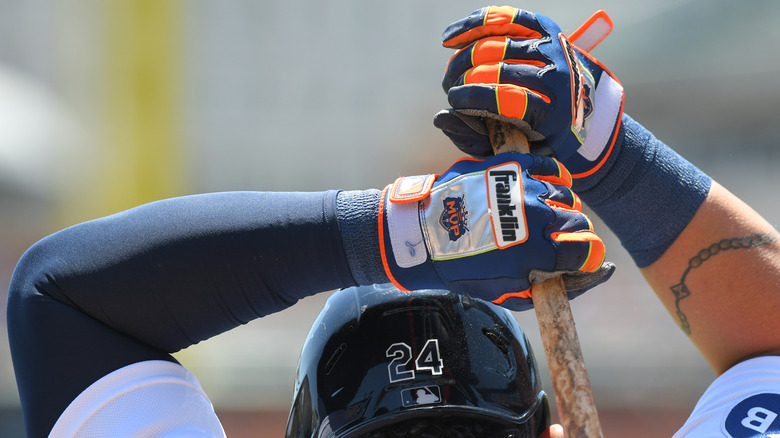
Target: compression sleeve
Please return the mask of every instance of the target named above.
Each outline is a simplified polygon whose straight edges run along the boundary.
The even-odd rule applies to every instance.
[[[83,390],[102,377],[125,366],[147,360],[176,361],[168,354],[265,315],[284,309],[304,297],[324,291],[355,285],[345,257],[336,214],[336,191],[315,193],[232,192],[190,196],[160,201],[62,230],[33,245],[22,257],[12,277],[7,310],[10,345],[28,437],[45,437],[61,412]]]
[[[708,195],[712,181],[710,177],[667,146],[641,125],[624,113],[620,132],[615,144],[615,149],[602,172],[574,181],[573,189],[581,198],[605,223],[615,234],[640,268],[647,267],[661,257],[686,227]]]

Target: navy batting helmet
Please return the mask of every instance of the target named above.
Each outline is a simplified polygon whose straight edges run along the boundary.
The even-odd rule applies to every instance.
[[[404,292],[387,285],[344,289],[333,294],[313,325],[303,347],[298,369],[293,402],[286,431],[286,438],[341,438],[365,436],[410,419],[453,418],[487,422],[500,426],[504,437],[536,437],[549,426],[550,421],[547,397],[541,386],[532,351],[525,335],[510,312],[489,302],[443,291]]]

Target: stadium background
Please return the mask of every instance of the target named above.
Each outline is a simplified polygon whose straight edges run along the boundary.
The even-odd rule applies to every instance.
[[[309,1],[0,0],[0,302],[4,303],[12,268],[26,247],[56,229],[165,197],[226,190],[308,190],[381,187],[399,175],[441,171],[459,155],[430,121],[447,100],[439,85],[450,51],[440,47],[440,34],[446,25],[485,4],[473,0],[369,1]],[[620,78],[627,91],[626,111],[776,224],[780,214],[774,189],[780,184],[776,125],[777,103],[780,99],[780,2],[761,0],[555,1],[536,0],[513,5],[550,15],[569,33],[596,9],[605,9],[615,21],[614,33],[593,52]],[[571,303],[606,435],[671,436],[714,375],[659,303],[613,235],[595,221],[619,270],[610,282]],[[178,358],[196,374],[213,400],[230,437],[281,435],[289,406],[296,360],[308,328],[328,295],[322,295],[177,354]],[[18,399],[5,335],[0,336],[0,437],[22,436]],[[535,347],[548,389],[549,381],[533,314],[517,314]]]

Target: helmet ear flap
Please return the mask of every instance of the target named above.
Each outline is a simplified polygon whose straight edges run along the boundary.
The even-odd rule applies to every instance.
[[[308,375],[306,376],[300,384],[299,388],[297,389],[288,420],[285,437],[307,437],[311,436],[312,431],[317,428],[318,418],[313,410],[314,402],[311,397]]]

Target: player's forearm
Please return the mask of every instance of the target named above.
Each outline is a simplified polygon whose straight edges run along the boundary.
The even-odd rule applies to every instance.
[[[22,257],[13,275],[8,299],[8,325],[11,351],[29,436],[45,436],[66,406],[89,385],[116,369],[145,360],[173,360],[168,354],[256,318],[285,308],[307,295],[354,284],[344,254],[337,211],[336,193],[274,193],[240,192],[192,196],[161,201],[63,230],[38,242]],[[353,218],[371,224],[372,218]]]
[[[776,324],[767,310],[780,307],[780,300],[772,298],[780,291],[780,258],[776,230],[749,207],[701,171],[661,142],[643,127],[625,116],[622,135],[618,140],[619,149],[613,158],[609,172],[577,181],[582,198],[618,236],[672,316],[702,352],[718,373],[723,371],[741,359],[780,348],[780,324]]]
[[[111,216],[72,227],[55,234],[37,244],[23,260],[17,273],[18,283],[43,278],[51,280],[37,284],[50,286],[44,293],[84,311],[105,324],[166,351],[174,351],[261,316],[281,310],[308,295],[354,284],[347,268],[336,217],[335,193],[276,193],[242,192],[192,196],[155,202]]]
[[[621,129],[613,152],[603,170],[585,178],[575,180],[573,188],[587,205],[597,214],[616,235],[639,267],[646,267],[656,261],[671,245],[690,221],[706,197],[711,183],[711,178],[672,150],[641,125],[624,114]]]
[[[710,193],[688,226],[660,259],[641,271],[675,320],[690,337],[718,374],[744,359],[763,354],[780,354],[780,320],[776,317],[780,305],[780,236],[773,226],[747,205],[717,183],[713,183]]]

